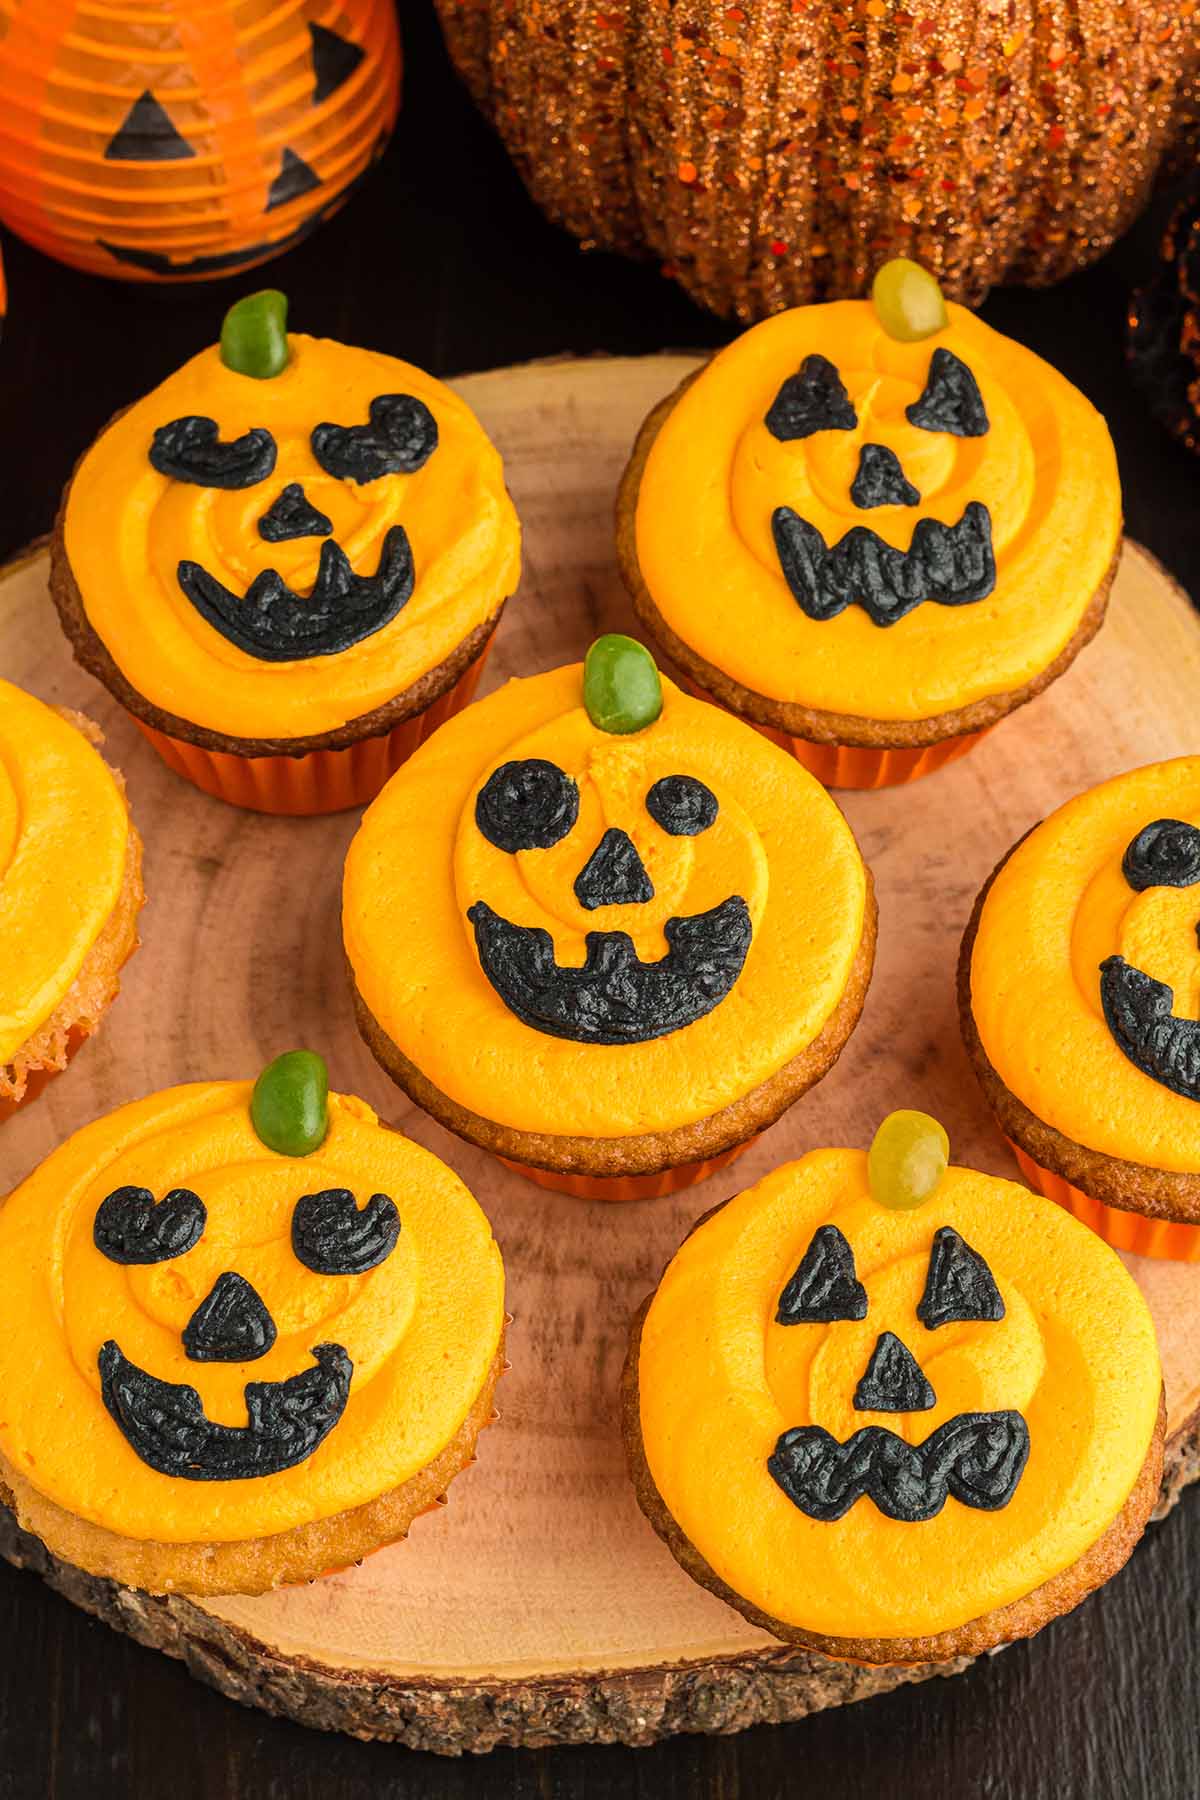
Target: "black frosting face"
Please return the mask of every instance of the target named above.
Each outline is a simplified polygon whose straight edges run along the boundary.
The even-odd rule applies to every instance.
[[[663,925],[669,952],[656,962],[642,962],[628,932],[616,929],[586,933],[586,962],[580,967],[559,967],[549,931],[508,921],[481,898],[468,909],[482,972],[511,1012],[536,1031],[582,1043],[615,1045],[645,1042],[683,1028],[707,1014],[731,991],[744,965],[753,934],[749,911],[742,897],[734,895],[703,913],[671,918]],[[487,842],[508,853],[549,849],[567,837],[579,819],[578,786],[561,768],[541,758],[505,763],[491,775],[477,796],[474,821]],[[654,885],[630,834],[610,825],[582,863],[573,883],[575,897],[586,910],[643,905],[654,898]],[[670,836],[699,838],[717,821],[720,803],[706,784],[691,776],[675,774],[656,780],[644,799],[648,814]]]
[[[266,662],[286,662],[338,654],[377,632],[393,620],[412,596],[416,577],[412,549],[403,525],[392,525],[385,535],[375,572],[356,574],[343,548],[332,538],[333,522],[306,496],[301,482],[288,482],[258,516],[257,531],[270,544],[311,537],[323,538],[315,582],[306,596],[294,591],[275,568],[262,569],[242,594],[234,593],[200,563],[185,559],[178,563],[177,578],[183,594],[212,627],[244,653]],[[385,394],[370,401],[366,423],[319,423],[311,432],[312,455],[325,474],[359,484],[390,476],[410,475],[422,468],[438,447],[437,422],[427,406],[411,394]],[[157,428],[147,455],[154,469],[171,479],[216,489],[246,489],[265,481],[276,469],[278,447],[270,430],[255,426],[233,441],[223,443],[216,420],[189,414]]]
[[[1005,1507],[1016,1491],[1030,1451],[1029,1429],[1018,1410],[955,1414],[918,1444],[878,1424],[865,1426],[840,1443],[823,1426],[807,1425],[782,1432],[766,1465],[776,1484],[801,1511],[820,1522],[838,1521],[860,1498],[869,1498],[884,1515],[901,1522],[919,1523],[938,1515],[949,1496],[980,1511]],[[858,1278],[852,1247],[836,1225],[819,1226],[796,1270],[781,1292],[775,1321],[784,1326],[867,1319],[869,1298]],[[954,1322],[989,1322],[1004,1318],[1004,1304],[986,1260],[949,1226],[934,1233],[923,1294],[915,1313],[928,1332]],[[927,1411],[936,1404],[936,1393],[908,1344],[887,1329],[879,1334],[853,1398],[855,1410],[904,1414]]]
[[[353,1363],[342,1345],[324,1342],[311,1350],[316,1365],[282,1381],[246,1383],[247,1425],[234,1428],[208,1420],[200,1393],[189,1384],[163,1381],[137,1365],[110,1338],[99,1351],[98,1364],[104,1405],[136,1454],[156,1471],[185,1480],[235,1480],[280,1472],[308,1458],[341,1418],[349,1397]],[[401,1227],[398,1209],[388,1194],[373,1194],[361,1210],[349,1189],[332,1189],[301,1196],[293,1209],[290,1240],[297,1259],[316,1274],[355,1276],[381,1265],[396,1247]],[[208,1220],[203,1202],[189,1189],[173,1189],[158,1203],[147,1189],[125,1186],[110,1193],[98,1207],[93,1226],[94,1244],[108,1260],[122,1265],[160,1263],[186,1254],[200,1242]],[[267,1354],[277,1340],[277,1327],[263,1298],[239,1271],[221,1272],[180,1333],[185,1354],[192,1362],[252,1362]]]
[[[1112,955],[1100,964],[1100,996],[1107,1027],[1118,1049],[1141,1073],[1185,1099],[1200,1100],[1200,1022],[1173,1014],[1174,989],[1132,965],[1119,955]],[[1126,883],[1137,894],[1157,887],[1186,888],[1200,883],[1200,828],[1176,819],[1159,819],[1148,824],[1129,842],[1121,862]]]
[[[816,623],[837,617],[850,605],[860,605],[877,627],[891,626],[926,601],[945,606],[973,605],[994,591],[996,576],[990,511],[981,501],[969,501],[954,525],[927,516],[916,520],[908,550],[897,549],[867,525],[854,526],[835,542],[827,542],[820,529],[788,505],[776,506],[770,523],[781,570],[797,605]],[[796,375],[786,378],[765,417],[766,428],[782,443],[803,439],[823,431],[855,430],[859,421],[839,371],[822,355],[809,355]],[[915,428],[967,438],[985,435],[990,426],[975,376],[958,357],[941,346],[932,353],[924,391],[906,410],[906,418]],[[917,507],[923,498],[889,445],[863,443],[849,496],[855,508]]]

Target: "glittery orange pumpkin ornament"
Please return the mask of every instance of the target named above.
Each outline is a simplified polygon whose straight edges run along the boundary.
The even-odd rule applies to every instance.
[[[1096,258],[1132,220],[1195,98],[1199,53],[1196,0],[948,0],[789,0],[674,0],[437,0],[452,53],[473,94],[495,124],[537,201],[588,245],[657,255],[695,298],[719,312],[750,319],[810,300],[859,294],[881,260],[907,254],[935,271],[949,296],[975,304],[998,281],[1050,282]]]
[[[182,0],[147,0],[134,11],[105,0],[0,0],[0,220],[37,247],[81,269],[128,279],[194,279],[241,271],[290,248],[332,212],[379,155],[395,120],[401,63],[392,0],[305,0],[282,7],[274,0],[218,0],[201,8]]]

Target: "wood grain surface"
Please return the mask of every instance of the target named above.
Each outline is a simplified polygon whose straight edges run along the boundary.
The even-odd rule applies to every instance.
[[[455,1484],[448,1509],[417,1524],[411,1540],[342,1575],[259,1599],[147,1601],[53,1567],[10,1527],[0,1544],[9,1559],[39,1567],[74,1600],[172,1654],[234,1696],[315,1723],[448,1751],[506,1743],[646,1741],[678,1729],[724,1730],[797,1715],[910,1679],[786,1653],[688,1580],[640,1517],[624,1474],[615,1396],[628,1319],[696,1215],[786,1158],[818,1143],[863,1143],[892,1106],[923,1106],[946,1122],[956,1159],[1011,1176],[1015,1171],[968,1072],[954,1020],[954,952],[977,888],[1009,843],[1070,793],[1129,766],[1189,748],[1200,655],[1194,615],[1151,557],[1127,548],[1104,632],[1061,682],[959,764],[904,790],[845,796],[845,806],[880,888],[880,956],[864,1019],[839,1067],[730,1171],[678,1198],[610,1209],[544,1193],[443,1132],[388,1084],[356,1037],[343,971],[338,922],[341,861],[356,819],[272,820],[231,810],[176,781],[102,692],[69,661],[46,598],[44,557],[34,557],[0,583],[0,667],[37,694],[87,710],[103,724],[147,843],[145,945],[101,1034],[0,1140],[0,1189],[16,1181],[73,1128],[119,1102],[180,1080],[253,1073],[277,1051],[302,1041],[327,1054],[335,1086],[356,1092],[459,1169],[493,1219],[509,1271],[513,1369],[500,1390],[502,1425],[482,1439],[479,1464]],[[526,578],[502,626],[485,685],[577,657],[597,630],[633,627],[612,555],[612,492],[638,421],[691,365],[683,356],[544,363],[456,382],[501,447],[526,532]],[[1129,1259],[1155,1313],[1164,1347],[1174,1485],[1194,1474],[1190,1422],[1200,1403],[1200,1268]]]

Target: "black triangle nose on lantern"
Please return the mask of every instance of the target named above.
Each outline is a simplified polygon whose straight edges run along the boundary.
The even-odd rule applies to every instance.
[[[626,832],[618,828],[609,828],[575,880],[574,892],[581,905],[589,911],[602,906],[646,903],[654,897],[654,887],[635,845]]]
[[[911,1412],[928,1410],[934,1406],[936,1398],[932,1386],[905,1344],[893,1332],[885,1331],[878,1336],[867,1367],[854,1393],[854,1408],[861,1411]]]
[[[255,1360],[268,1352],[276,1340],[277,1328],[267,1308],[251,1283],[235,1272],[227,1272],[219,1276],[207,1296],[194,1311],[182,1333],[182,1341],[188,1358],[197,1361],[243,1362]]]

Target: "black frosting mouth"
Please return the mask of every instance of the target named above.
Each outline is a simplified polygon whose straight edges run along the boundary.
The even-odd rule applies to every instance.
[[[783,1433],[767,1463],[769,1472],[782,1491],[806,1515],[824,1523],[839,1520],[864,1495],[886,1516],[902,1522],[924,1522],[938,1515],[950,1495],[968,1507],[986,1511],[1000,1510],[1011,1500],[1025,1468],[1030,1448],[1029,1428],[1019,1412],[1004,1410],[963,1414],[951,1418],[916,1446],[883,1427],[867,1425],[841,1444],[821,1426],[798,1427]]]
[[[193,560],[180,560],[177,575],[182,592],[211,626],[245,653],[268,662],[292,661],[339,653],[377,632],[398,614],[412,596],[416,574],[411,547],[404,526],[394,525],[385,536],[375,575],[356,575],[343,548],[330,538],[322,544],[316,580],[308,597],[299,596],[273,567],[260,571],[240,598]]]
[[[551,935],[543,928],[514,925],[480,900],[468,910],[484,975],[511,1011],[526,1024],[549,1035],[592,1044],[615,1045],[645,1042],[686,1027],[711,1011],[728,995],[741,973],[752,939],[752,922],[744,899],[733,895],[709,911],[669,920],[664,927],[669,953],[655,963],[642,963],[630,936],[623,931],[588,932],[586,960],[581,967],[562,968],[556,963]]]
[[[772,516],[772,530],[781,569],[793,596],[807,616],[819,623],[836,617],[852,604],[861,605],[876,626],[890,626],[927,600],[946,607],[975,603],[994,591],[996,575],[990,514],[983,502],[970,501],[953,527],[927,516],[917,521],[908,550],[898,550],[866,526],[854,526],[834,545],[828,546],[820,530],[787,506],[777,507]]]
[[[348,1401],[353,1365],[344,1347],[330,1342],[314,1347],[315,1366],[283,1381],[247,1383],[244,1390],[248,1424],[237,1428],[209,1421],[196,1388],[156,1379],[127,1358],[113,1339],[100,1349],[98,1364],[105,1407],[140,1460],[164,1475],[195,1481],[235,1480],[270,1475],[290,1468],[310,1457],[340,1419]]]
[[[1169,985],[1156,981],[1118,955],[1107,958],[1100,966],[1102,1007],[1109,1030],[1118,1048],[1136,1068],[1156,1082],[1186,1099],[1200,1100],[1200,1021],[1173,1015],[1173,990]]]

